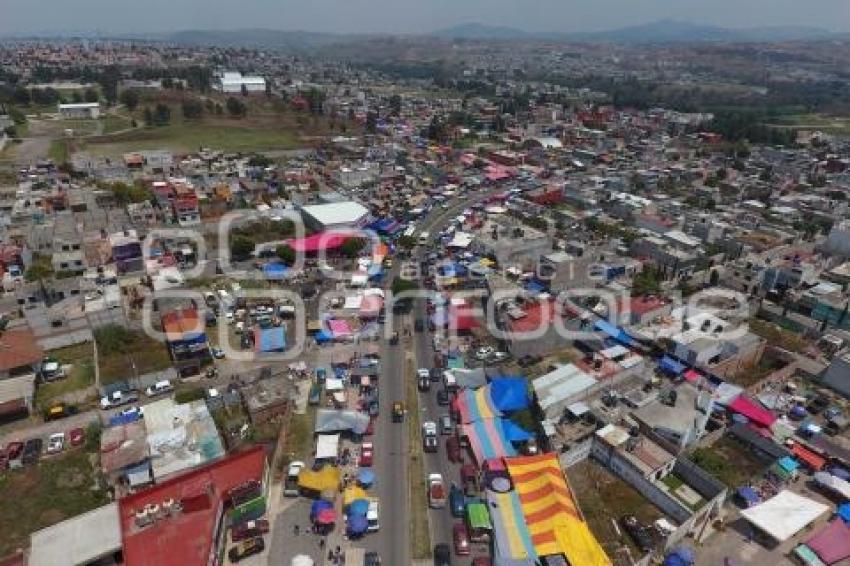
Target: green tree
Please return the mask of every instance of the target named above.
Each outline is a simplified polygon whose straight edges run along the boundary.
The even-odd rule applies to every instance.
[[[347,257],[352,259],[357,257],[363,249],[366,243],[366,240],[358,238],[349,238],[344,242],[340,248],[341,253]]]
[[[131,112],[135,110],[139,103],[139,96],[137,92],[133,90],[124,90],[120,96],[120,100],[123,105]]]
[[[237,235],[233,237],[231,244],[231,255],[233,260],[238,261],[245,261],[251,259],[254,248],[254,244],[252,240],[245,236]]]
[[[169,106],[162,103],[158,103],[155,108],[152,115],[152,120],[154,125],[159,126],[164,126],[170,123],[171,115],[171,110]]]
[[[197,119],[202,116],[204,108],[200,100],[193,98],[187,98],[182,101],[182,112],[185,119]]]
[[[146,125],[149,126],[153,125],[153,114],[150,108],[146,106],[143,111],[143,119]]]
[[[395,277],[391,285],[391,290],[394,295],[399,295],[405,292],[414,290],[418,288],[417,284],[413,281],[399,277]]]
[[[281,261],[288,265],[292,265],[296,259],[296,252],[289,244],[284,244],[276,247],[276,254]]]
[[[231,116],[236,117],[241,117],[245,115],[246,111],[246,106],[243,102],[238,99],[234,97],[229,97],[226,102],[227,111]]]
[[[92,89],[93,88],[89,88],[84,91],[83,97],[86,102],[91,103],[99,101],[99,96],[96,90]]]

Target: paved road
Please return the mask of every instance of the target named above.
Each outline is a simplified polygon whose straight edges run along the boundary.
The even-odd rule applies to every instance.
[[[451,205],[446,209],[441,209],[423,224],[422,229],[428,230],[433,234],[444,228],[461,210],[502,191],[503,186],[480,193],[472,194]],[[440,435],[440,444],[437,452],[425,455],[426,473],[438,472],[442,475],[447,488],[453,483],[460,485],[460,465],[449,461],[445,447],[448,436]],[[452,539],[452,526],[461,519],[452,518],[448,505],[443,509],[429,511],[432,546],[441,543],[449,544],[454,554]],[[433,382],[430,392],[419,392],[420,423],[430,419],[438,424],[441,415],[449,414],[449,407],[437,405],[436,392],[442,387],[438,384]],[[414,334],[413,345],[418,367],[433,368],[434,351],[432,345],[432,335],[426,323],[424,332]],[[425,301],[419,299],[414,306],[414,317],[426,320],[428,316]],[[488,555],[487,545],[472,545],[473,555]],[[462,558],[454,555],[452,563],[462,566],[471,563],[471,558]],[[412,259],[418,262],[422,260],[425,251],[421,250]]]

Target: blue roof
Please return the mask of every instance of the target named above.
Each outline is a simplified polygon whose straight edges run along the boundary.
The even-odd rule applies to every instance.
[[[610,323],[603,319],[599,319],[594,322],[594,328],[604,333],[618,341],[626,345],[631,345],[634,341],[627,333],[626,331]]]
[[[268,263],[263,266],[263,273],[267,279],[281,279],[285,278],[288,270],[287,266],[282,263],[276,262]]]
[[[799,467],[799,463],[793,458],[789,456],[785,456],[778,461],[778,465],[786,471],[791,472],[795,471]]]
[[[257,329],[255,337],[257,352],[265,352],[282,351],[285,347],[285,332],[283,326],[264,329]]]
[[[837,514],[845,523],[850,523],[850,502],[844,503],[838,506],[837,510]]]
[[[501,411],[507,412],[521,410],[527,408],[530,403],[528,392],[528,382],[523,378],[502,378],[494,380],[489,385],[491,398],[495,407]]]
[[[748,502],[755,503],[759,501],[759,496],[753,488],[749,486],[742,486],[737,489],[738,495]]]
[[[666,355],[664,355],[659,364],[661,369],[665,371],[674,375],[678,375],[684,372],[686,366],[674,359]]]

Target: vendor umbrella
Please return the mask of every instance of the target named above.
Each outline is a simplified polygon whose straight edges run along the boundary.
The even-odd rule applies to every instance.
[[[310,517],[314,520],[322,510],[329,509],[333,509],[333,504],[328,501],[319,499],[314,501],[311,506]]]
[[[369,501],[364,499],[357,499],[351,503],[348,509],[348,513],[349,517],[358,515],[363,516],[367,514],[369,506]]]
[[[368,522],[366,517],[362,515],[355,515],[348,518],[348,530],[350,534],[357,535],[364,533],[368,527]]]
[[[358,475],[358,482],[362,485],[367,486],[373,484],[375,480],[375,476],[374,471],[368,468],[364,468],[359,470]]]
[[[322,509],[316,516],[316,523],[326,525],[334,523],[336,519],[336,512],[332,509]]]

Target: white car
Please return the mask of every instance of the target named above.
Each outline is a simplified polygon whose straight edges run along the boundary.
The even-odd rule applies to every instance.
[[[430,375],[430,371],[426,368],[419,368],[417,371],[417,377],[420,379],[425,378],[423,379],[428,379]]]
[[[369,499],[369,506],[367,512],[368,532],[374,532],[378,531],[380,527],[379,518],[379,501],[375,498]]]
[[[285,478],[283,494],[286,497],[296,497],[300,495],[298,480],[301,472],[305,467],[305,463],[301,461],[294,461],[289,464],[286,478]]]
[[[142,407],[136,406],[132,406],[134,407],[129,407],[122,410],[117,414],[123,417],[136,416],[140,418],[143,416],[144,411]]]
[[[48,440],[47,447],[47,454],[55,454],[60,452],[64,449],[65,441],[65,435],[64,431],[59,433],[55,433],[50,436]]]
[[[168,380],[161,380],[148,387],[145,392],[148,397],[152,397],[173,391],[174,389],[172,383]]]

